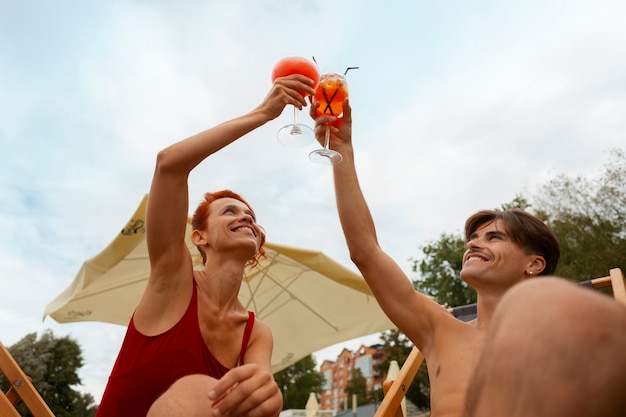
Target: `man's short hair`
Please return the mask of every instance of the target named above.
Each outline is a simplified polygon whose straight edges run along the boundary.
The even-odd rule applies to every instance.
[[[542,220],[531,214],[521,209],[515,208],[504,210],[482,210],[474,214],[467,219],[465,226],[465,235],[466,243],[470,238],[481,226],[498,220],[503,223],[507,233],[514,242],[527,254],[534,254],[542,256],[546,262],[545,268],[539,275],[552,275],[556,269],[560,255],[560,249],[558,241],[553,233]]]

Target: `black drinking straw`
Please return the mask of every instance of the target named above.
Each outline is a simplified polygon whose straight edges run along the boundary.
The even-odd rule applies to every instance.
[[[344,73],[344,76],[347,75],[348,71],[352,69],[359,69],[359,67],[347,67]],[[312,59],[313,61],[317,66],[319,69],[319,65],[316,60],[314,56],[312,56]]]
[[[330,114],[334,116],[333,110],[331,106],[331,104],[335,97],[338,92],[338,88],[336,89],[335,90],[329,100],[325,89],[322,88],[322,92],[324,97],[326,101],[326,106],[323,112],[324,113],[326,113],[329,109],[330,113]]]

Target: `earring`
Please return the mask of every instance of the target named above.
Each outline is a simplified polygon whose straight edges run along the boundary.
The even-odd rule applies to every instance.
[[[530,276],[528,277],[531,277],[533,276],[533,273],[534,272],[530,271],[526,273]]]

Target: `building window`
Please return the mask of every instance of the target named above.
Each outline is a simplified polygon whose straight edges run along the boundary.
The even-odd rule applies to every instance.
[[[370,356],[365,356],[358,358],[355,362],[355,368],[358,368],[366,379],[370,379],[373,375],[372,357]]]

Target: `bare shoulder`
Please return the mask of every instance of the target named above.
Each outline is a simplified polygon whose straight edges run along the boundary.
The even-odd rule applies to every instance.
[[[273,343],[273,337],[271,329],[268,324],[261,320],[255,317],[255,321],[253,329],[251,336],[251,341],[257,340],[266,342]]]
[[[244,363],[255,363],[259,365],[268,372],[271,372],[271,362],[273,347],[273,337],[270,327],[263,321],[255,317],[255,321],[246,352],[244,356]]]
[[[390,308],[384,309],[387,314],[401,331],[424,353],[428,351],[432,345],[436,342],[435,338],[437,334],[453,334],[456,330],[457,324],[461,323],[448,312],[448,310],[439,304],[430,297],[411,288],[411,292],[404,298],[404,302],[395,301],[393,310]]]

